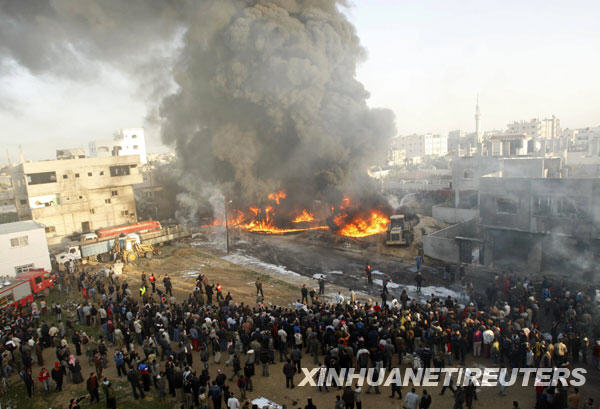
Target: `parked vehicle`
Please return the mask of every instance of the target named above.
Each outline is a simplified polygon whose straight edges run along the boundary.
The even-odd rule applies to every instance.
[[[123,250],[132,250],[132,247],[126,242],[131,242],[131,238],[142,246],[138,248],[145,250],[142,252],[136,252],[138,257],[149,252],[154,255],[156,246],[178,239],[186,237],[190,235],[189,231],[181,225],[162,227],[159,222],[152,221],[139,223],[107,229],[98,230],[97,234],[98,238],[94,240],[83,241],[70,245],[65,251],[58,254],[54,257],[59,265],[71,260],[75,261],[81,259],[94,260],[103,262],[107,262],[114,258],[115,253],[114,249],[118,241],[118,254]],[[135,229],[135,233],[130,231]],[[132,256],[129,261],[133,261]]]
[[[34,269],[21,273],[15,278],[8,279],[0,284],[0,309],[12,305],[17,305],[24,306],[32,302],[34,297],[54,286],[55,279],[53,274],[42,269]]]
[[[406,220],[404,215],[392,215],[390,218],[390,222],[388,225],[386,243],[388,246],[393,245],[408,246],[411,244],[413,236],[412,231],[412,227],[408,221]]]

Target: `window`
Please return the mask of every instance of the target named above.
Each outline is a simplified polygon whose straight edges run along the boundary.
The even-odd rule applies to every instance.
[[[537,196],[533,198],[533,211],[534,215],[543,216],[551,216],[552,201],[551,197],[547,196]]]
[[[137,138],[137,134],[136,136],[135,134],[131,136],[132,139],[136,139]]]
[[[35,284],[41,284],[42,280],[42,277],[38,276],[39,277],[35,277],[34,280]]]
[[[91,177],[93,175],[92,172],[88,172],[88,177]]]
[[[75,173],[75,178],[79,178],[80,177],[79,173]]]
[[[57,180],[56,176],[56,172],[43,172],[39,173],[34,173],[26,175],[28,185],[33,185],[51,183],[55,183]]]
[[[130,166],[128,165],[121,165],[119,166],[112,166],[109,168],[111,177],[130,175]]]
[[[90,213],[93,214],[95,214],[95,210],[92,208],[91,210],[90,208]]]
[[[466,169],[463,175],[464,179],[472,179],[473,177],[473,170],[471,169]]]
[[[28,236],[20,236],[22,237],[11,238],[10,240],[11,246],[12,248],[19,247],[23,247],[28,245]]]
[[[111,202],[111,199],[105,199],[105,203],[108,204],[112,203]]]
[[[517,214],[518,209],[519,205],[518,201],[506,198],[498,198],[497,197],[496,202],[497,213],[513,214]]]
[[[83,197],[81,194],[79,197],[80,200],[84,198]]]
[[[133,149],[136,150],[138,149],[138,145],[133,145]]]
[[[557,209],[557,213],[559,217],[582,219],[586,217],[587,213],[587,204],[586,198],[582,197],[560,197],[558,200]]]
[[[15,270],[16,274],[18,274],[29,271],[30,269],[34,267],[34,264],[32,263],[23,265],[17,266],[15,266]]]
[[[102,176],[104,175],[104,171],[100,171],[99,175]]]
[[[118,190],[112,190],[111,192],[111,196],[117,196],[118,194]]]
[[[68,179],[68,175],[66,174],[64,174],[62,175],[63,179]]]
[[[121,213],[122,216],[127,216],[129,214],[128,210],[123,210]]]
[[[21,205],[25,205],[27,204],[27,200],[23,199],[21,199],[20,202]]]
[[[47,226],[45,229],[46,233],[55,233],[56,231],[56,230],[55,226]]]

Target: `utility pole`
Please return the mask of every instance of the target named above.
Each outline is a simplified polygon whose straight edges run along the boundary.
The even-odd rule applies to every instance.
[[[226,238],[226,251],[228,255],[230,252],[229,236],[228,219],[228,211],[227,200],[224,196],[224,208],[225,218]]]

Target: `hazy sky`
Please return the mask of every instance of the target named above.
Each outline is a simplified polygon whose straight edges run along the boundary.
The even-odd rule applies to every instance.
[[[483,129],[502,129],[508,121],[554,115],[560,117],[563,128],[600,125],[600,28],[600,3],[593,1],[489,1],[450,0],[428,1],[406,0],[357,0],[348,12],[368,53],[368,58],[360,67],[358,76],[371,93],[370,105],[391,108],[395,113],[399,135],[417,132],[447,132],[453,129],[473,130],[475,97],[479,92]],[[35,76],[10,61],[1,61],[0,66],[0,140],[15,161],[18,156],[18,145],[22,146],[27,159],[53,158],[55,148],[84,147],[93,139],[108,139],[117,128],[143,126],[146,106],[137,84],[127,75],[105,66],[99,66],[99,78],[59,79],[48,74]],[[149,152],[161,149],[157,130],[149,129]],[[2,152],[0,162],[6,161]]]

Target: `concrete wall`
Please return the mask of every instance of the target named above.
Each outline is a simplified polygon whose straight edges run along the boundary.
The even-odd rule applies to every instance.
[[[440,206],[432,206],[432,216],[437,220],[452,224],[460,223],[468,221],[476,218],[480,215],[477,209],[467,209],[455,208]]]
[[[428,257],[449,263],[459,263],[459,246],[458,241],[452,238],[438,237],[432,235],[424,236],[423,243],[424,254]]]
[[[48,271],[52,270],[45,233],[44,227],[40,226],[31,230],[9,233],[0,235],[0,275],[5,275],[11,277],[16,275],[15,267],[29,264],[33,264],[35,268],[43,268]],[[27,245],[14,247],[11,246],[11,239],[16,238],[23,237],[27,237]]]
[[[434,259],[450,263],[459,263],[460,257],[460,240],[456,237],[460,237],[462,241],[466,238],[476,239],[474,241],[479,241],[481,234],[478,227],[477,220],[473,219],[466,222],[456,224],[428,235],[423,238],[423,246],[425,255]]]

